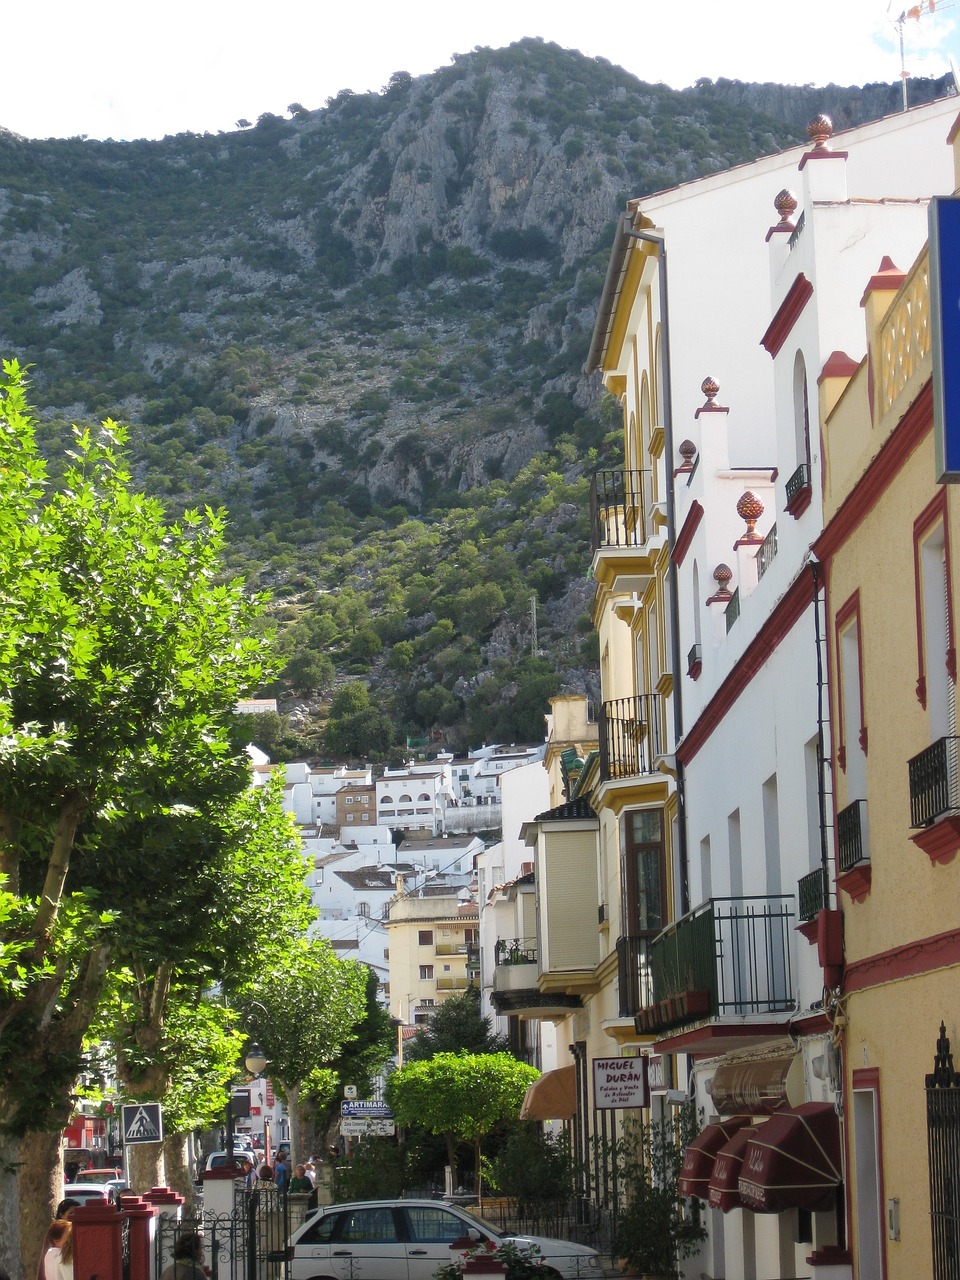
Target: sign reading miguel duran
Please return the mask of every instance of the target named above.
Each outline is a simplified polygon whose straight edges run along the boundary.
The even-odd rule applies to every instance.
[[[649,1106],[648,1061],[646,1057],[628,1058],[593,1058],[594,1106],[597,1110],[639,1108]]]

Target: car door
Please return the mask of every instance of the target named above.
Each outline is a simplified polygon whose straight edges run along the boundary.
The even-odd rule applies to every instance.
[[[458,1250],[450,1248],[454,1241],[463,1241],[468,1230],[476,1243],[488,1237],[479,1224],[462,1217],[440,1202],[428,1205],[406,1204],[403,1208],[408,1224],[407,1258],[408,1262],[408,1280],[431,1280],[439,1266],[449,1262],[458,1255]]]
[[[329,1251],[329,1274],[339,1280],[408,1280],[407,1246],[398,1229],[399,1214],[389,1206],[368,1206],[345,1210],[337,1215],[337,1221],[331,1237]]]

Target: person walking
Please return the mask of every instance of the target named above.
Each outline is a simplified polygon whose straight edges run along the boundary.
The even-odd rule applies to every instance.
[[[180,1235],[174,1246],[173,1260],[162,1272],[159,1280],[206,1280],[211,1272],[203,1265],[204,1249],[204,1238],[199,1232],[187,1231]]]

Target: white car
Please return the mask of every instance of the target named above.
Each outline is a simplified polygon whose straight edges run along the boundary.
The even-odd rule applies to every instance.
[[[119,1191],[116,1187],[99,1183],[72,1183],[64,1185],[64,1198],[75,1200],[83,1204],[101,1202],[105,1204],[119,1204]]]
[[[502,1233],[481,1218],[442,1201],[401,1199],[359,1202],[324,1206],[306,1220],[290,1239],[292,1249],[291,1280],[348,1280],[357,1275],[366,1280],[431,1280],[438,1267],[467,1247],[467,1238],[474,1243],[511,1241],[519,1246],[535,1245],[539,1248],[544,1280],[597,1280],[604,1274],[600,1256],[593,1248],[557,1239]]]

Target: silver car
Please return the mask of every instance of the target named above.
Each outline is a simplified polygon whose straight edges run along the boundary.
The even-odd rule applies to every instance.
[[[326,1206],[310,1216],[291,1238],[292,1254],[291,1280],[348,1280],[359,1275],[365,1280],[431,1280],[438,1268],[472,1243],[512,1241],[519,1246],[535,1245],[539,1248],[544,1280],[574,1280],[599,1279],[603,1274],[600,1256],[593,1248],[562,1240],[502,1233],[476,1215],[441,1201],[404,1199],[357,1202]]]

